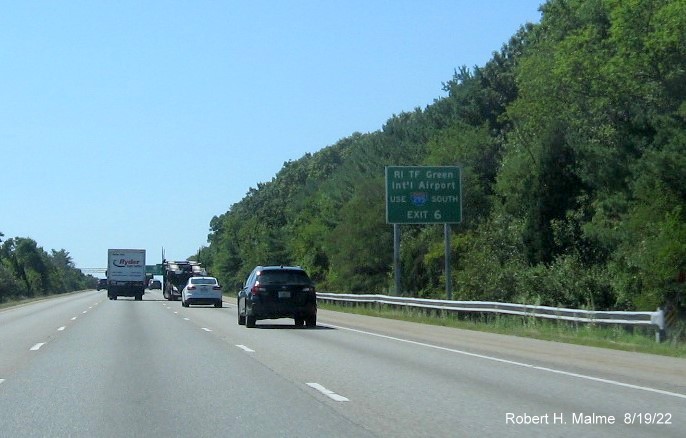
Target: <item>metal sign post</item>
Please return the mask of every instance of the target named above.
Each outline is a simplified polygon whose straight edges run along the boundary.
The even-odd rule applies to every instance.
[[[451,230],[449,224],[444,224],[445,255],[445,266],[444,270],[445,274],[445,284],[447,300],[452,300],[452,289],[451,266]]]
[[[401,282],[400,259],[400,224],[393,224],[394,236],[394,254],[393,258],[394,262],[394,281],[395,285],[394,289],[394,293],[397,297],[401,295]]]

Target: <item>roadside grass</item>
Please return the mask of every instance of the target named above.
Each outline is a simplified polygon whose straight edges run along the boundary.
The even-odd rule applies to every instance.
[[[33,297],[21,297],[9,299],[4,301],[0,302],[0,310],[7,308],[19,306],[56,297],[68,295],[83,291],[72,291],[63,293],[53,294],[41,295]]]
[[[30,298],[23,298],[11,299],[0,303],[0,309],[3,309],[22,305],[37,301],[44,300],[51,297],[52,295],[48,296],[42,296]]]
[[[412,322],[509,335],[574,344],[675,357],[686,357],[686,342],[679,340],[679,335],[683,336],[683,329],[673,338],[661,343],[656,342],[654,329],[616,326],[595,325],[509,315],[475,314],[457,315],[443,311],[435,311],[379,305],[373,307],[361,306],[349,306],[326,303],[318,303],[318,307],[322,309],[401,320]]]

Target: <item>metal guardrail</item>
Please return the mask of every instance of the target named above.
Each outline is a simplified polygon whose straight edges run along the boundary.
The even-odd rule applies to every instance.
[[[316,293],[319,301],[335,303],[378,304],[439,310],[454,312],[475,312],[517,315],[558,320],[571,321],[584,323],[613,324],[632,326],[650,326],[656,328],[656,340],[661,343],[665,337],[665,315],[661,308],[653,312],[603,311],[594,311],[588,310],[494,302],[478,301],[454,301],[400,297],[381,295],[368,295],[325,293]]]

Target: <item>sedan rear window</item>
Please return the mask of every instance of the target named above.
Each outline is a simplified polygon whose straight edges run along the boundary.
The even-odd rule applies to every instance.
[[[210,278],[191,278],[191,284],[198,285],[212,285],[217,284],[217,280]]]

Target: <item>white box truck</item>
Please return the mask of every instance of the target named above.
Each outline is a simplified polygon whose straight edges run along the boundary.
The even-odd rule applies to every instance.
[[[146,285],[146,265],[145,250],[141,249],[108,249],[107,282],[108,299],[115,300],[120,296],[133,297],[137,300],[142,300]]]

